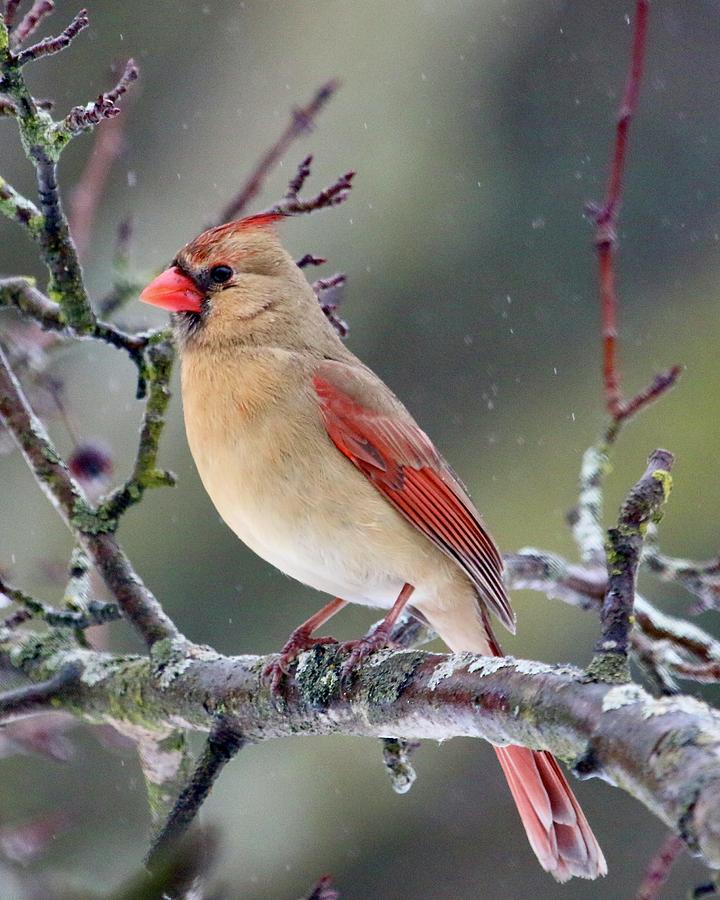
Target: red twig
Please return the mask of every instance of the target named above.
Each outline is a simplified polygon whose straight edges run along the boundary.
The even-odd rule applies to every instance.
[[[618,300],[615,279],[615,259],[617,244],[617,224],[622,194],[630,124],[635,114],[644,67],[649,7],[649,0],[637,0],[630,66],[618,115],[615,141],[606,196],[602,205],[588,204],[587,212],[596,224],[595,242],[597,249],[602,322],[603,362],[603,376],[606,407],[616,426],[634,415],[673,386],[682,372],[682,366],[675,366],[656,376],[651,385],[630,399],[624,400],[617,360],[617,322]]]
[[[656,900],[668,878],[671,870],[677,858],[685,846],[681,838],[671,833],[667,837],[658,851],[649,864],[642,882],[637,892],[635,900]]]
[[[223,209],[219,218],[219,224],[239,217],[259,192],[269,172],[285,154],[292,143],[299,137],[311,129],[317,116],[339,87],[339,81],[331,80],[321,87],[306,106],[294,109],[290,121],[278,139],[263,155],[241,189]]]

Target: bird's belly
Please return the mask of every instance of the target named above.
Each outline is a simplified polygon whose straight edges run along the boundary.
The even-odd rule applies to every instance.
[[[406,579],[392,548],[404,542],[393,535],[407,528],[406,524],[364,477],[351,470],[350,489],[354,490],[353,503],[347,501],[347,462],[338,454],[340,473],[307,472],[303,464],[289,459],[267,471],[258,457],[243,465],[236,451],[226,463],[216,454],[205,464],[198,459],[198,469],[206,489],[223,520],[250,549],[287,575],[313,588],[355,603],[388,609],[397,597]]]

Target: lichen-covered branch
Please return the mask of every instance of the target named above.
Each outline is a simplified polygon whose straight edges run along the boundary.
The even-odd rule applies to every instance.
[[[658,521],[663,506],[669,495],[672,483],[670,475],[674,460],[672,454],[665,450],[656,450],[651,454],[645,473],[629,492],[621,508],[617,527],[608,531],[608,582],[601,615],[602,634],[596,646],[596,654],[589,670],[591,676],[604,680],[625,682],[630,680],[629,664],[627,659],[630,627],[634,608],[636,577],[642,551],[645,533],[650,524]]]
[[[115,521],[132,505],[139,502],[148,488],[175,485],[175,477],[171,472],[157,468],[159,444],[165,420],[165,415],[170,398],[169,384],[175,355],[174,346],[169,335],[162,340],[150,346],[147,356],[147,374],[149,383],[138,448],[132,474],[125,484],[112,493],[99,509],[100,516],[108,521]]]
[[[637,685],[611,685],[589,681],[577,668],[498,658],[423,653],[417,650],[375,653],[362,667],[349,691],[342,688],[340,674],[346,655],[335,645],[316,648],[302,655],[288,686],[285,703],[279,706],[262,677],[268,657],[227,657],[177,639],[156,642],[149,657],[118,657],[78,648],[60,631],[41,635],[14,631],[0,636],[0,652],[31,679],[45,681],[71,660],[83,668],[76,687],[62,699],[64,708],[90,721],[126,721],[162,735],[180,719],[190,728],[208,731],[218,716],[228,717],[248,742],[301,734],[342,734],[372,737],[394,736],[408,740],[470,736],[546,749],[574,765],[584,777],[601,776],[640,800],[712,866],[720,866],[720,716],[706,704],[687,696],[654,699]]]
[[[117,526],[117,521],[104,518],[100,512],[93,508],[55,449],[44,427],[31,410],[20,385],[11,370],[4,352],[0,349],[0,420],[13,436],[43,491],[71,530],[83,546],[125,615],[149,645],[160,639],[178,635],[177,629],[156,599],[136,574],[112,533]]]
[[[706,561],[696,561],[671,557],[661,552],[655,540],[647,542],[642,561],[647,569],[662,581],[677,584],[698,599],[696,612],[720,608],[720,558],[716,557]]]

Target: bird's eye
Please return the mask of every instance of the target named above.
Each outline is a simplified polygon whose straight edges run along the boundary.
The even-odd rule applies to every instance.
[[[228,281],[233,276],[233,271],[231,267],[226,265],[218,265],[211,268],[210,273],[209,273],[211,281],[217,284],[222,284]]]

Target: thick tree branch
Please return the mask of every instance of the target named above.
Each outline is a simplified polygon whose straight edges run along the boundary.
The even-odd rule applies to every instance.
[[[720,867],[720,719],[709,706],[688,696],[654,699],[638,686],[589,682],[578,669],[517,660],[390,650],[373,655],[362,667],[350,690],[344,690],[339,676],[345,656],[338,646],[320,647],[302,655],[288,687],[285,703],[279,708],[261,674],[269,658],[249,656],[230,658],[176,639],[156,643],[149,658],[115,657],[75,647],[57,631],[45,635],[11,632],[1,636],[0,649],[31,679],[50,679],[69,658],[83,666],[77,686],[63,697],[63,708],[91,720],[100,715],[133,722],[141,715],[144,726],[162,735],[180,719],[194,729],[209,730],[219,713],[231,720],[248,743],[297,734],[342,734],[373,737],[395,736],[407,740],[474,736],[500,743],[511,742],[549,751],[574,764],[582,777],[603,777],[639,799],[711,865]],[[143,697],[141,712],[134,698]]]

